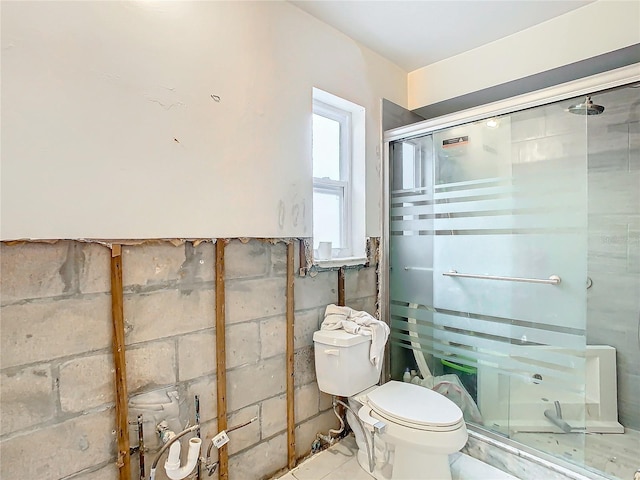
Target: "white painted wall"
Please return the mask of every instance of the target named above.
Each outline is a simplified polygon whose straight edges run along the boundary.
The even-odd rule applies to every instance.
[[[407,97],[406,72],[286,2],[2,2],[2,116],[1,239],[36,238],[276,237],[311,236],[311,95],[314,85],[365,107],[367,111],[367,235],[379,235],[379,170],[380,99],[384,97],[405,107]],[[222,99],[219,103],[210,98],[213,93]]]
[[[411,110],[546,71],[636,44],[640,43],[640,3],[636,0],[600,0],[543,23],[499,40],[408,73],[409,97],[408,103]]]

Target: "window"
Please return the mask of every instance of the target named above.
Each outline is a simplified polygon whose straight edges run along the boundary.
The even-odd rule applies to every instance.
[[[345,264],[360,263],[365,259],[365,235],[364,231],[365,217],[364,188],[364,108],[315,88],[313,94],[313,236],[314,258],[321,262]],[[330,242],[330,253],[325,251]]]

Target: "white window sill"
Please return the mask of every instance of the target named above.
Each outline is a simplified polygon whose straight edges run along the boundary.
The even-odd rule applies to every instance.
[[[348,266],[365,265],[369,260],[365,257],[345,257],[343,258],[333,258],[329,260],[318,260],[314,259],[314,264],[321,268],[332,268],[337,267]]]

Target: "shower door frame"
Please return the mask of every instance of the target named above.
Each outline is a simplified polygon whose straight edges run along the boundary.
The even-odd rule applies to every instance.
[[[390,278],[389,271],[390,251],[389,247],[390,181],[390,150],[392,142],[426,135],[439,130],[543,105],[555,103],[575,97],[634,83],[640,82],[640,63],[631,65],[514,97],[409,125],[385,131],[382,138],[383,158],[381,181],[382,202],[381,219],[382,230],[379,280],[380,284],[380,309],[381,319],[390,325]],[[558,457],[510,439],[477,425],[470,424],[466,426],[471,437],[536,463],[546,468],[565,475],[578,474],[577,478],[602,478],[586,468],[569,462]],[[383,378],[383,383],[390,380],[390,349],[387,343]]]

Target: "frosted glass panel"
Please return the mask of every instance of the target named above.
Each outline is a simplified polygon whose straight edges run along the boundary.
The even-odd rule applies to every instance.
[[[538,139],[527,136],[518,115],[536,116],[535,109],[498,118],[492,124],[482,121],[391,144],[389,243],[390,255],[390,310],[392,333],[392,375],[399,377],[406,367],[417,367],[423,377],[455,374],[481,413],[481,419],[464,407],[465,419],[509,436],[517,432],[558,432],[566,424],[548,417],[560,403],[565,421],[575,433],[585,430],[585,366],[587,211],[585,119],[568,118],[563,130]],[[560,121],[548,119],[548,109],[540,108],[541,121],[534,124],[556,128]],[[513,121],[519,127],[515,138],[511,126]],[[536,282],[559,278],[558,284]],[[450,274],[472,275],[471,279]]]

